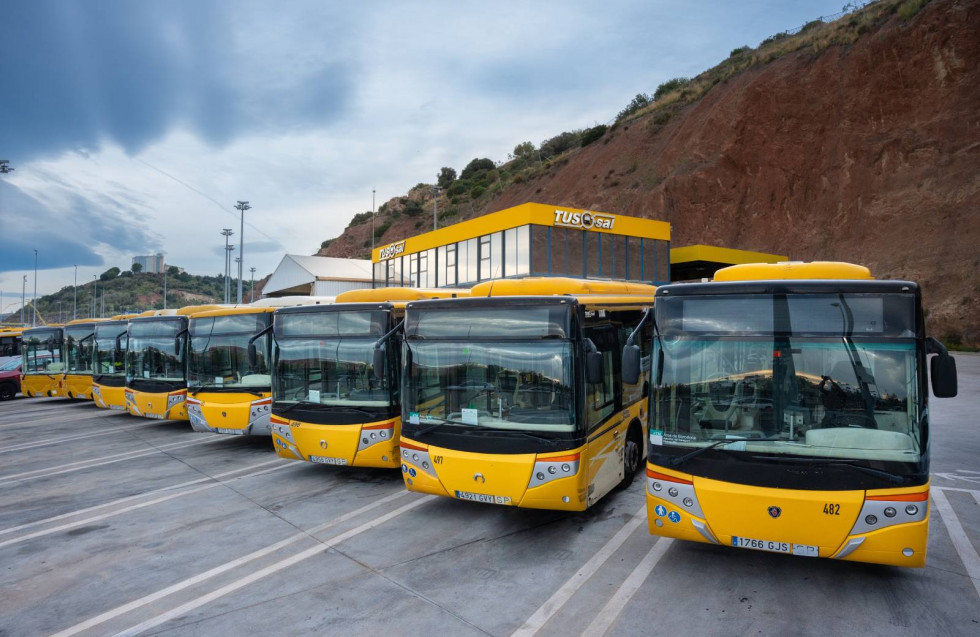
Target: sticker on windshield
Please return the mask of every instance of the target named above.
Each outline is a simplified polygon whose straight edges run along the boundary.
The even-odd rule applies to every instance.
[[[478,410],[474,408],[462,408],[461,413],[462,423],[470,425],[478,425]]]
[[[663,430],[650,430],[649,441],[651,445],[663,445]]]
[[[321,394],[320,390],[309,389],[308,400],[311,402],[320,403],[320,394]]]
[[[418,412],[409,412],[409,423],[415,425],[420,424],[420,417]]]
[[[685,434],[673,432],[665,433],[663,438],[669,442],[695,442],[698,440],[697,436],[689,434]]]
[[[223,377],[215,377],[214,382],[215,386],[222,386],[223,384]]]

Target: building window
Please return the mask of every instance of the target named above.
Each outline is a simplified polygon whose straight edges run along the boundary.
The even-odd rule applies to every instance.
[[[428,252],[420,252],[418,255],[418,287],[428,287]]]
[[[570,229],[567,232],[568,276],[579,278],[583,278],[583,261],[584,255],[583,248],[584,238],[582,230]]]
[[[601,237],[600,233],[593,231],[584,231],[583,236],[585,240],[585,249],[584,256],[586,276],[590,278],[596,278],[600,276],[601,266]]]
[[[531,260],[530,245],[530,230],[528,225],[517,227],[517,250],[518,254],[516,275],[526,275],[530,273],[530,264]]]
[[[457,244],[450,244],[445,247],[446,252],[444,261],[445,265],[445,273],[443,286],[454,286],[458,284],[457,273]]]
[[[461,283],[474,283],[478,281],[478,260],[479,256],[478,247],[478,238],[466,240],[466,254],[467,276],[465,280],[461,278]]]
[[[419,255],[417,254],[412,254],[406,257],[409,263],[409,271],[408,276],[409,286],[413,287],[417,286],[419,263]]]
[[[481,281],[492,278],[491,261],[491,256],[490,235],[485,235],[480,237],[478,241],[479,247],[479,273],[477,278]]]
[[[504,277],[502,266],[503,262],[503,249],[502,244],[503,240],[501,232],[497,232],[490,235],[490,274],[489,278],[494,279]]]
[[[626,253],[627,265],[627,279],[637,281],[643,280],[642,273],[642,258],[641,239],[634,237],[627,237],[626,245],[627,255]]]

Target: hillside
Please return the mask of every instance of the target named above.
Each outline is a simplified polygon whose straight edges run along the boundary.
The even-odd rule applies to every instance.
[[[97,294],[95,316],[110,316],[121,313],[135,312],[163,308],[163,294],[164,274],[121,272],[116,268],[111,268],[101,275],[105,280],[91,281],[79,285],[77,295],[78,318],[92,317],[93,291]],[[176,308],[188,305],[219,303],[223,300],[224,280],[222,276],[201,276],[175,271],[167,276],[167,308]],[[38,298],[37,306],[40,316],[45,322],[53,323],[71,319],[74,299],[74,287],[67,286],[55,293]],[[3,318],[5,322],[19,322],[20,315],[19,310]],[[27,319],[30,323],[31,309],[28,304]],[[250,284],[246,281],[245,292],[247,298]],[[233,279],[233,286],[237,284],[237,279]]]
[[[831,23],[813,22],[794,35],[778,34],[757,47],[736,49],[730,58],[693,79],[662,87],[655,99],[628,107],[608,130],[575,131],[574,147],[552,156],[544,151],[562,136],[547,141],[530,153],[469,178],[464,188],[450,186],[439,198],[440,226],[531,200],[665,220],[672,224],[674,245],[701,243],[787,254],[794,260],[835,259],[866,263],[879,278],[909,278],[922,284],[930,331],[953,343],[980,345],[980,113],[980,0],[883,0]],[[431,228],[432,192],[421,185],[382,206],[376,219],[378,246]],[[370,215],[360,214],[340,237],[325,242],[320,255],[366,258],[371,242]]]

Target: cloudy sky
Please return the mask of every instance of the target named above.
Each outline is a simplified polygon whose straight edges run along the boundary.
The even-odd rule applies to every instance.
[[[39,296],[72,284],[76,264],[80,283],[112,266],[128,269],[133,255],[165,252],[168,262],[202,275],[223,272],[223,226],[239,231],[235,200],[250,200],[245,229],[245,268],[257,267],[256,278],[272,272],[284,253],[312,254],[323,240],[340,234],[353,214],[370,209],[373,187],[379,204],[420,182],[432,182],[441,166],[461,167],[476,156],[502,160],[521,141],[539,142],[562,131],[608,122],[633,96],[675,76],[692,76],[718,62],[740,45],[754,46],[771,34],[841,10],[843,0],[703,2],[652,0],[447,2],[288,0],[273,3],[247,0],[34,0],[4,2],[0,8],[0,158],[9,160],[16,171],[0,177],[0,289],[5,313],[19,307],[22,277],[28,275],[28,297],[34,285],[34,248],[39,249],[37,284]]]

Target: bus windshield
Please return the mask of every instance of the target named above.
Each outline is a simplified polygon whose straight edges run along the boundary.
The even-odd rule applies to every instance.
[[[117,340],[120,335],[125,333],[127,329],[127,323],[108,324],[95,326],[94,369],[94,374],[102,377],[106,376],[125,377],[125,360],[126,350],[124,346],[125,337]]]
[[[62,334],[61,330],[43,330],[24,334],[22,346],[23,367],[22,374],[60,374],[64,372]]]
[[[255,340],[256,360],[254,366],[249,364],[248,347],[251,338],[269,326],[272,313],[259,313],[193,318],[189,324],[190,338],[187,381],[189,388],[233,391],[237,389],[271,391],[271,379],[269,367],[269,356],[271,336],[267,333]]]
[[[753,298],[695,297],[658,301],[657,314],[663,335],[657,346],[663,356],[663,369],[652,408],[651,443],[667,446],[696,448],[730,439],[724,450],[769,455],[817,457],[863,461],[917,462],[924,449],[915,339],[911,337],[912,306],[877,296],[867,295],[858,299],[837,295],[785,297],[759,295]]]
[[[340,407],[371,407],[388,408],[395,400],[393,388],[397,383],[397,375],[392,379],[394,371],[389,363],[384,380],[376,378],[373,369],[373,354],[376,338],[351,337],[347,338],[289,338],[278,341],[279,352],[276,373],[276,403],[304,403]]]
[[[90,325],[65,327],[65,345],[68,373],[75,374],[91,374],[93,370],[93,338],[94,326]]]
[[[175,354],[178,332],[183,328],[183,322],[178,320],[155,320],[151,321],[135,321],[130,324],[128,349],[126,356],[126,379],[128,383],[138,379],[185,383],[183,350]]]
[[[576,426],[573,394],[572,345],[568,340],[540,340],[536,341],[463,342],[459,341],[406,341],[408,360],[406,386],[407,395],[403,410],[403,420],[414,425],[447,423],[471,428],[554,432],[572,432]]]

